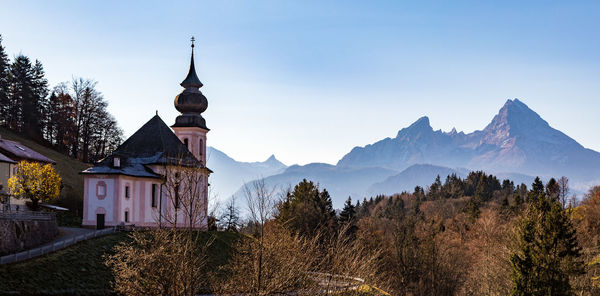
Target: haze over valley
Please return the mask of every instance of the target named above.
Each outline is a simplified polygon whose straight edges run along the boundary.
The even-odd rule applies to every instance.
[[[391,194],[414,190],[415,186],[427,187],[438,174],[442,179],[451,174],[464,177],[469,171],[480,170],[494,174],[500,178],[529,185],[537,175],[545,180],[566,176],[570,179],[574,193],[584,192],[593,185],[600,183],[600,153],[582,146],[575,140],[551,126],[533,110],[519,99],[508,100],[486,127],[468,134],[456,131],[444,132],[432,129],[428,116],[421,117],[408,127],[400,129],[394,138],[386,138],[371,144],[355,147],[338,161],[336,165],[320,163],[287,166],[272,156],[264,162],[238,162],[215,148],[209,150],[207,165],[216,172],[211,178],[212,191],[218,200],[224,200],[234,194],[241,195],[243,183],[264,177],[267,184],[283,189],[296,184],[303,179],[313,180],[330,192],[335,207],[340,208],[349,195],[355,200],[382,194]]]

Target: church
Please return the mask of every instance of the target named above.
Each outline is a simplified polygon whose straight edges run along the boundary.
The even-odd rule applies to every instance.
[[[192,37],[192,50],[190,66],[187,77],[180,84],[184,89],[175,99],[174,106],[181,114],[176,119],[175,123],[170,128],[157,114],[153,117],[116,149],[114,153],[82,172],[84,183],[83,227],[101,229],[108,226],[127,225],[139,227],[181,227],[203,229],[207,228],[208,178],[212,171],[206,167],[206,135],[209,130],[202,115],[208,105],[207,99],[200,90],[203,85],[196,74],[194,62],[194,46]]]

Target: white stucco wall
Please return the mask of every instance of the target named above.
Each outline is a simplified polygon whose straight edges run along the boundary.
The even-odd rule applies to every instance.
[[[115,184],[114,179],[110,178],[95,178],[91,177],[88,182],[89,182],[87,193],[87,205],[84,201],[84,203],[87,208],[87,220],[96,220],[96,210],[101,207],[106,210],[105,217],[105,221],[109,222],[113,221],[114,205],[114,188]],[[97,188],[98,182],[102,182],[106,183],[106,195],[104,199],[99,199],[97,195]]]

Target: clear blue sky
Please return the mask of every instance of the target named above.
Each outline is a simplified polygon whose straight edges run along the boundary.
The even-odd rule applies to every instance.
[[[177,114],[172,101],[181,90],[179,83],[186,75],[189,61],[189,39],[192,34],[197,38],[196,67],[209,102],[205,117],[210,130],[208,143],[239,160],[249,161],[264,160],[272,153],[287,164],[317,162],[334,163],[355,146],[362,146],[386,137],[394,137],[397,131],[424,115],[430,116],[433,128],[448,131],[453,127],[468,132],[484,127],[508,98],[520,98],[554,127],[566,133],[586,147],[600,151],[600,1],[461,1],[360,1],[210,1],[9,1],[0,2],[0,33],[11,57],[19,53],[42,60],[51,85],[79,76],[95,79],[110,104],[110,108],[128,137],[158,111],[167,123],[172,124]]]

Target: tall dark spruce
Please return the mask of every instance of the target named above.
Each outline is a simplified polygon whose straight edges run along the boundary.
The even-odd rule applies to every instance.
[[[0,125],[6,125],[8,124],[7,120],[9,112],[9,80],[10,62],[4,48],[2,44],[2,37],[0,34]]]
[[[579,258],[581,249],[578,245],[575,230],[566,211],[564,210],[556,197],[547,193],[552,191],[552,184],[546,192],[538,177],[533,184],[533,188],[529,196],[529,206],[523,219],[517,224],[518,234],[518,248],[511,256],[513,290],[511,295],[570,295],[572,291],[569,280],[570,276],[581,274],[583,270],[583,263]]]

